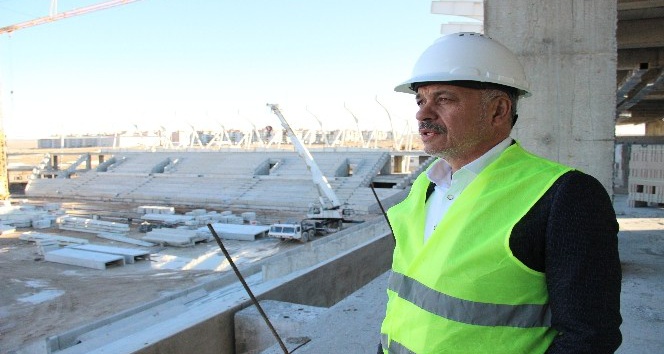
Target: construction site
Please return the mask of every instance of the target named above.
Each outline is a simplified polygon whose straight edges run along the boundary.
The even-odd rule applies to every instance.
[[[375,353],[380,341],[380,326],[385,314],[387,279],[391,265],[394,242],[384,211],[406,198],[415,178],[435,160],[423,152],[418,133],[385,128],[323,130],[291,126],[289,112],[270,102],[265,108],[281,125],[242,130],[221,126],[217,130],[159,131],[113,134],[56,136],[28,141],[13,140],[0,133],[0,259],[0,354],[159,353]],[[431,1],[431,13],[465,16],[482,20],[479,28],[462,24],[444,24],[440,33],[463,30],[482,31],[504,42],[522,58],[536,90],[543,92],[519,104],[520,121],[511,135],[535,153],[573,166],[597,178],[611,195],[619,225],[619,247],[622,270],[621,308],[623,344],[616,353],[628,354],[664,352],[664,137],[664,76],[659,54],[664,50],[664,4],[662,0],[574,1],[575,16],[564,6],[543,0],[453,1]],[[96,5],[2,28],[0,34],[122,5],[133,1],[106,1]],[[643,124],[645,135],[616,136],[616,127]]]

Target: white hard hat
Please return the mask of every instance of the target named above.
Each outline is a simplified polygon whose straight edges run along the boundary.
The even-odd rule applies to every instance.
[[[429,47],[425,50],[416,63],[412,72],[411,78],[396,87],[395,92],[414,93],[413,84],[430,82],[471,81],[497,84],[518,89],[520,96],[526,97],[530,96],[529,87],[524,70],[514,53],[498,42],[482,34],[469,32],[463,32],[443,36],[438,39]]]

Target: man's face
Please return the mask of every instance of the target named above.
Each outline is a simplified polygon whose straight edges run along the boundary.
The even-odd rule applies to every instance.
[[[419,107],[416,117],[419,123],[419,131],[424,147],[424,151],[430,155],[444,158],[455,167],[460,167],[474,160],[496,144],[490,118],[486,117],[487,113],[482,101],[482,91],[475,89],[443,84],[429,84],[417,88],[416,100]]]

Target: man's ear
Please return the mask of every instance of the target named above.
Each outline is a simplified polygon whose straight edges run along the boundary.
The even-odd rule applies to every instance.
[[[503,95],[501,95],[494,98],[492,103],[490,107],[491,109],[491,117],[493,125],[502,125],[506,124],[511,126],[512,116],[511,118],[512,106],[511,108],[512,103],[510,99]]]

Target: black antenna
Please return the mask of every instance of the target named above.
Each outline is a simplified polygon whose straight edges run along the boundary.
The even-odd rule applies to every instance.
[[[285,354],[289,354],[289,352],[282,340],[273,326],[269,320],[266,314],[263,310],[258,301],[253,294],[248,285],[239,271],[237,267],[234,263],[230,255],[224,246],[220,238],[215,231],[211,224],[208,223],[207,226],[233,269],[248,294],[252,300],[271,331],[277,340],[281,348]]]
[[[373,184],[372,182],[370,185],[370,187],[375,198],[389,227],[392,232],[393,239],[395,240],[395,238],[393,230],[392,231],[391,227],[390,223],[383,206],[374,189]]]

